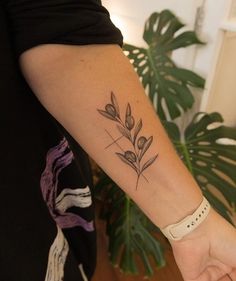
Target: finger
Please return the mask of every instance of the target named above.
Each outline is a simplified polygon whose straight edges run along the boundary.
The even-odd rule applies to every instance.
[[[231,281],[233,280],[229,277],[231,276],[225,275],[224,277],[216,281]]]
[[[225,271],[221,269],[217,266],[210,266],[205,269],[205,270],[199,277],[197,280],[198,281],[231,281],[227,275],[226,275]]]
[[[227,275],[232,279],[229,281],[233,280],[231,281],[236,281],[236,269],[235,269],[230,273]]]
[[[233,279],[229,276],[231,275],[227,274],[228,280],[232,281]]]

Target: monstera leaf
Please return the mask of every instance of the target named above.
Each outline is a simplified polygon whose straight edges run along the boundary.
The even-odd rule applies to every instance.
[[[124,50],[131,61],[139,76],[147,93],[157,109],[158,115],[162,120],[166,120],[168,115],[173,119],[181,115],[181,111],[186,111],[191,108],[194,102],[193,96],[191,92],[190,86],[194,87],[203,88],[204,86],[204,79],[190,70],[177,67],[170,57],[171,52],[179,48],[195,44],[202,44],[193,31],[187,31],[179,34],[179,30],[184,26],[178,19],[177,17],[168,10],[165,10],[160,13],[153,13],[146,22],[143,37],[148,45],[148,48],[141,48],[128,44],[124,44]],[[179,35],[176,35],[177,31]]]
[[[122,191],[116,186],[114,182],[105,175],[102,176],[97,186],[97,190],[101,190],[101,186],[104,193],[104,186],[106,186],[106,195],[103,202],[112,202],[104,207],[102,214],[102,217],[106,219],[107,223],[107,234],[109,237],[109,250],[111,263],[115,265],[119,264],[120,269],[127,273],[135,274],[140,273],[137,264],[137,254],[141,258],[144,265],[145,275],[150,276],[153,274],[153,270],[150,261],[154,260],[157,267],[161,267],[165,265],[165,262],[163,254],[163,249],[160,243],[151,233],[153,230],[158,232],[158,230],[143,213],[133,201]]]
[[[221,193],[231,207],[235,208],[236,204],[236,147],[235,143],[236,139],[236,129],[221,125],[216,127],[216,124],[222,123],[223,119],[219,113],[213,113],[209,114],[203,113],[197,113],[190,124],[185,130],[183,140],[181,140],[180,132],[178,128],[174,123],[166,122],[164,124],[180,156],[196,180],[211,204],[229,221],[231,221],[229,214],[230,210],[212,191],[214,187]]]

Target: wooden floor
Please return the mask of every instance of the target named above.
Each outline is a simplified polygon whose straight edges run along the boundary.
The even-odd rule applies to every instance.
[[[105,234],[105,223],[101,220],[97,219],[98,243],[98,260],[97,267],[94,278],[93,277],[92,281],[140,281],[144,279],[143,275],[137,276],[133,276],[122,274],[119,270],[114,268],[109,262],[107,254],[107,247],[108,243],[107,238]],[[180,273],[175,263],[171,250],[163,238],[163,243],[167,250],[165,251],[166,255],[166,259],[167,265],[163,268],[159,269],[155,271],[155,275],[148,280],[153,281],[183,281]]]

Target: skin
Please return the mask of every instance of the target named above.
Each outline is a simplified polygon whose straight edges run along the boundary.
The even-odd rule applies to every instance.
[[[161,228],[173,223],[178,222],[195,211],[202,201],[202,192],[192,176],[177,155],[147,97],[137,76],[128,60],[123,54],[122,50],[116,45],[100,45],[78,46],[44,44],[23,52],[19,61],[22,72],[29,85],[41,103],[70,133],[111,178],[134,200],[154,223]],[[232,280],[236,281],[236,229],[215,212],[211,210],[206,220],[196,229],[182,240],[176,242],[170,241],[176,261],[185,281],[203,281]],[[153,136],[153,141],[147,153],[151,156],[158,154],[158,158],[143,174],[148,180],[147,182],[141,175],[137,189],[135,185],[137,174],[117,157],[117,147],[115,146],[105,149],[111,141],[106,131],[115,136],[119,136],[113,122],[98,113],[97,109],[103,109],[110,99],[111,90],[115,93],[123,117],[128,103],[131,105],[134,120],[143,119],[142,136]],[[123,140],[119,143],[125,150],[129,150],[129,144]]]
[[[211,210],[209,215],[203,223],[194,231],[179,241],[171,243],[176,262],[180,270],[185,281],[210,281],[221,280],[223,281],[236,280],[236,247],[235,238],[236,240],[235,228],[231,225],[224,222],[226,221],[213,210]]]

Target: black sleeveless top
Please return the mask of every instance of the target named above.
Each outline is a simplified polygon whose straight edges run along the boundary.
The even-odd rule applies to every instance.
[[[0,117],[1,130],[0,141],[0,224],[0,281],[71,281],[90,280],[93,274],[96,262],[96,236],[94,220],[94,212],[92,196],[93,186],[89,162],[87,155],[79,145],[59,123],[45,110],[36,98],[21,74],[18,63],[18,57],[22,52],[39,44],[49,43],[82,45],[91,44],[117,44],[122,45],[122,36],[120,32],[111,22],[107,10],[101,6],[100,1],[92,0],[0,0],[0,94],[1,98]]]

